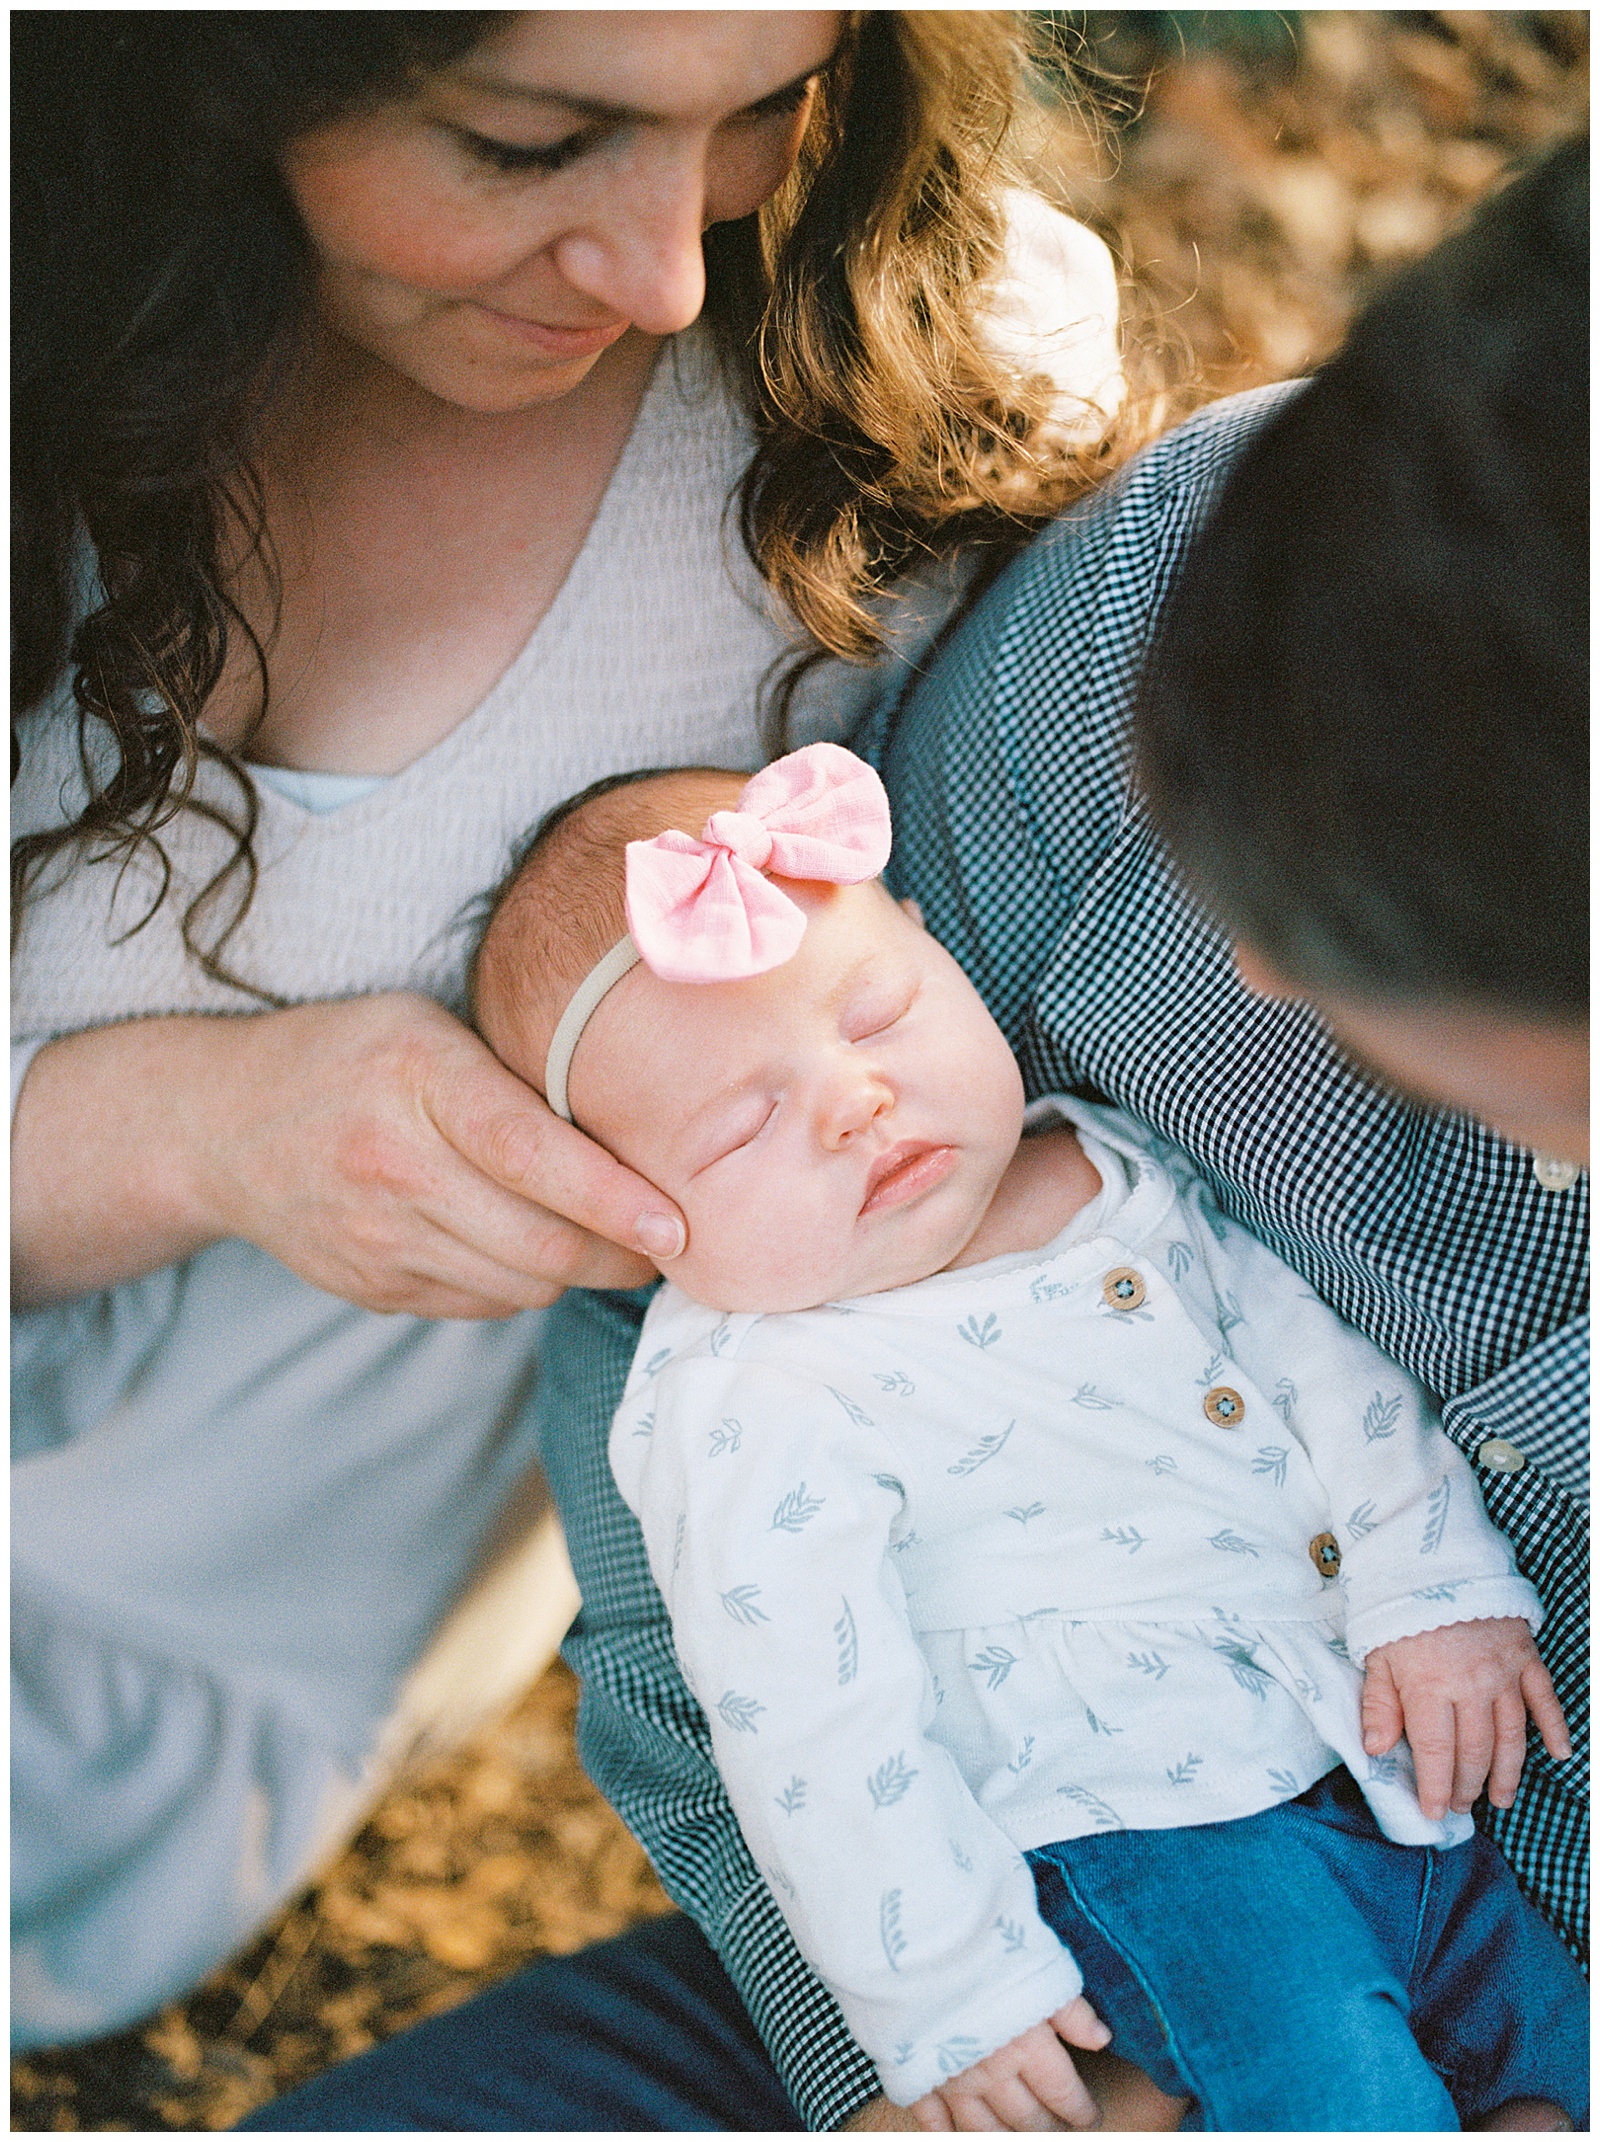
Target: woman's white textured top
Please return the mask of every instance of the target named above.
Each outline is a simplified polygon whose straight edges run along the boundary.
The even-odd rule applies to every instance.
[[[1299,1793],[1343,1759],[1391,1839],[1451,1845],[1471,1833],[1467,1817],[1430,1821],[1417,1805],[1408,1750],[1368,1759],[1360,1742],[1361,1661],[1373,1646],[1457,1620],[1541,1613],[1419,1386],[1332,1312],[1287,1265],[1218,1211],[1175,1155],[1163,1166],[1127,1119],[1070,1100],[1040,1106],[1080,1126],[1103,1191],[1049,1247],[800,1314],[720,1317],[666,1287],[649,1312],[609,1446],[746,1837],[797,1937],[897,2102],[908,2103],[1068,2002],[1082,1987],[1076,1965],[1037,1913],[1023,1850],[1102,1829],[1172,1827],[1239,1818]]]

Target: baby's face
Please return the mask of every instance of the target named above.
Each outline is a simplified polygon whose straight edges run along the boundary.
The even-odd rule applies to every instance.
[[[809,914],[801,949],[789,963],[746,981],[703,985],[667,984],[640,965],[603,1000],[578,1045],[568,1087],[577,1124],[677,1201],[689,1225],[688,1249],[665,1270],[691,1297],[723,1310],[786,1311],[906,1284],[944,1268],[971,1240],[1019,1143],[1024,1095],[1007,1043],[955,961],[875,883],[831,889],[787,887]]]

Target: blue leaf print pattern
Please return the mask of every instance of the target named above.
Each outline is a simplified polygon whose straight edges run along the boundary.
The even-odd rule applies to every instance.
[[[1127,1664],[1130,1669],[1157,1680],[1162,1679],[1170,1669],[1170,1664],[1156,1652],[1128,1653]]]
[[[1046,1513],[1047,1506],[1040,1502],[1035,1502],[1025,1506],[1021,1505],[1009,1507],[1004,1514],[1026,1528],[1033,1518]]]
[[[871,1477],[876,1485],[890,1492],[904,1497],[905,1493],[904,1485],[897,1477],[887,1473],[875,1472]]]
[[[781,1889],[793,1900],[797,1900],[797,1892],[793,1883],[780,1867],[764,1867],[763,1871],[772,1887]]]
[[[1302,1789],[1296,1775],[1290,1771],[1273,1768],[1267,1772],[1273,1793],[1281,1798],[1296,1798]]]
[[[1395,1755],[1368,1758],[1367,1775],[1368,1782],[1396,1783],[1401,1777],[1401,1764]]]
[[[838,1649],[837,1674],[837,1686],[847,1687],[857,1676],[859,1661],[858,1639],[855,1619],[847,1598],[842,1600],[842,1612],[833,1629]]]
[[[1218,1533],[1208,1536],[1208,1543],[1219,1551],[1241,1554],[1253,1558],[1259,1558],[1258,1549],[1224,1526]]]
[[[915,1383],[902,1371],[875,1372],[874,1379],[886,1394],[907,1397],[915,1394]]]
[[[1399,1394],[1386,1399],[1381,1391],[1375,1391],[1363,1414],[1362,1427],[1365,1440],[1369,1443],[1390,1438],[1396,1431],[1402,1403]]]
[[[708,1342],[709,1351],[714,1356],[721,1356],[726,1346],[731,1331],[731,1320],[725,1316],[715,1328]]]
[[[1146,1542],[1145,1537],[1132,1525],[1113,1529],[1109,1527],[1102,1529],[1101,1539],[1105,1542],[1123,1547],[1131,1554],[1136,1553]]]
[[[680,1566],[686,1537],[686,1513],[679,1513],[676,1524],[672,1565],[672,1574],[677,1575]]]
[[[982,2041],[968,2036],[957,2036],[940,2043],[935,2051],[941,2074],[952,2078],[974,2064],[983,2053]]]
[[[712,1458],[728,1453],[736,1452],[740,1447],[742,1439],[742,1426],[736,1420],[724,1419],[719,1426],[711,1430],[709,1453]]]
[[[1058,1794],[1083,1809],[1091,1818],[1098,1829],[1120,1829],[1125,1826],[1116,1811],[1108,1802],[1081,1786],[1073,1784],[1057,1787]]]
[[[731,1619],[747,1627],[769,1622],[769,1618],[757,1603],[760,1596],[759,1586],[747,1582],[719,1595],[724,1611]]]
[[[1288,1455],[1287,1448],[1282,1446],[1259,1446],[1251,1470],[1254,1475],[1270,1478],[1277,1487],[1285,1486]]]
[[[1120,1735],[1126,1730],[1122,1727],[1113,1725],[1099,1718],[1094,1711],[1086,1706],[1085,1711],[1086,1719],[1092,1733],[1109,1737]]]
[[[645,1364],[643,1373],[648,1376],[655,1376],[672,1357],[671,1348],[664,1348],[655,1353]]]
[[[1451,1483],[1447,1477],[1428,1495],[1426,1507],[1427,1515],[1419,1554],[1424,1557],[1435,1555],[1443,1541],[1451,1494]]]
[[[1444,1583],[1414,1592],[1411,1596],[1419,1601],[1431,1603],[1450,1603],[1455,1600],[1458,1586],[1454,1584]]]
[[[1375,1505],[1369,1498],[1351,1512],[1346,1523],[1347,1535],[1353,1539],[1363,1539],[1376,1529]]]
[[[633,1431],[633,1439],[648,1439],[653,1433],[655,1422],[655,1411],[653,1409],[642,1417]]]
[[[1198,1753],[1190,1752],[1174,1766],[1168,1767],[1166,1773],[1169,1783],[1176,1787],[1192,1785],[1204,1759]]]
[[[1051,1281],[1041,1275],[1031,1283],[1029,1291],[1031,1300],[1036,1304],[1041,1305],[1049,1301],[1066,1298],[1074,1291],[1070,1285]]]
[[[1185,1276],[1193,1261],[1194,1252],[1188,1243],[1181,1241],[1173,1241],[1167,1245],[1166,1258],[1169,1270],[1174,1280],[1180,1280]]]
[[[1275,1388],[1275,1394],[1270,1402],[1274,1409],[1278,1411],[1286,1426],[1291,1424],[1293,1408],[1298,1398],[1298,1390],[1293,1380],[1287,1377],[1280,1377]]]
[[[758,1732],[754,1720],[765,1712],[765,1706],[752,1697],[740,1695],[731,1690],[726,1692],[716,1707],[719,1714],[731,1730],[753,1734]]]
[[[991,1311],[980,1326],[975,1313],[957,1327],[960,1336],[968,1343],[982,1350],[986,1350],[1000,1340],[1002,1333],[996,1315]]]
[[[1017,1954],[1026,1948],[1026,1932],[1017,1922],[1001,1916],[994,1921],[995,1928],[1001,1935],[1006,1954]]]
[[[804,1809],[806,1803],[807,1789],[806,1781],[795,1775],[781,1794],[777,1796],[774,1803],[787,1815],[792,1815]]]
[[[974,1863],[972,1859],[955,1840],[949,1840],[950,1850],[954,1864],[961,1872],[968,1873],[973,1871]]]
[[[1200,1373],[1195,1380],[1196,1388],[1206,1389],[1217,1380],[1229,1358],[1225,1353],[1219,1351],[1213,1353]]]
[[[1177,1472],[1177,1461],[1168,1454],[1160,1454],[1145,1461],[1147,1467],[1159,1477],[1165,1477]]]
[[[824,1499],[810,1497],[804,1481],[782,1498],[774,1511],[769,1529],[795,1535],[824,1507]]]
[[[1219,1331],[1225,1337],[1245,1319],[1235,1294],[1230,1292],[1225,1294],[1219,1294],[1216,1299],[1216,1320]]]
[[[838,1402],[848,1418],[856,1425],[867,1427],[875,1425],[872,1419],[859,1404],[835,1387],[827,1386],[830,1393]]]
[[[1228,1664],[1233,1680],[1242,1688],[1264,1702],[1272,1679],[1256,1660],[1254,1646],[1233,1639],[1212,1645],[1213,1652]]]
[[[867,1786],[874,1808],[878,1810],[894,1805],[904,1798],[912,1782],[919,1774],[916,1769],[908,1766],[903,1751],[881,1765],[867,1780]]]
[[[1093,1384],[1083,1384],[1073,1395],[1069,1402],[1087,1410],[1102,1411],[1115,1410],[1122,1401],[1101,1395]]]
[[[1036,1743],[1034,1735],[1030,1734],[1025,1736],[1019,1746],[1017,1756],[1008,1762],[1007,1768],[1013,1775],[1020,1776],[1031,1764]]]
[[[1013,1419],[1002,1432],[986,1434],[959,1460],[947,1467],[947,1473],[956,1477],[968,1476],[999,1453],[1008,1440],[1016,1425]]]
[[[969,1670],[986,1675],[988,1689],[992,1692],[1001,1687],[1017,1661],[1017,1657],[1002,1645],[991,1644],[969,1661]]]

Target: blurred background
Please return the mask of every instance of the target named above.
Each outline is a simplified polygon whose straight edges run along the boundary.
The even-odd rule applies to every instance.
[[[1131,291],[1130,334],[1193,399],[1301,373],[1336,349],[1350,316],[1396,266],[1428,249],[1519,161],[1587,125],[1589,18],[1585,11],[1233,11],[1192,13],[1087,11],[1040,14],[1055,57],[1040,92],[1072,99],[1065,124],[1050,126],[1050,191],[1111,244]],[[340,1860],[226,1971],[137,2031],[13,2064],[13,2130],[220,2130],[295,2082],[544,1955],[565,1953],[669,1907],[640,1851],[580,1773],[572,1750],[576,1684],[558,1664],[500,1724],[392,1790]]]

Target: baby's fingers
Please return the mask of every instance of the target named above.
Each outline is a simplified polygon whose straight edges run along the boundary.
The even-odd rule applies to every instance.
[[[1380,1756],[1389,1752],[1399,1741],[1404,1725],[1404,1715],[1389,1664],[1379,1653],[1374,1653],[1367,1662],[1362,1697],[1362,1744],[1369,1755]]]
[[[1462,1701],[1455,1706],[1456,1754],[1451,1806],[1455,1812],[1469,1812],[1483,1787],[1499,1748],[1499,1707],[1479,1700]]]
[[[1490,1803],[1500,1809],[1512,1806],[1522,1773],[1526,1744],[1526,1718],[1521,1697],[1511,1690],[1497,1698],[1494,1707],[1495,1741],[1494,1755],[1488,1778],[1487,1792]]]
[[[911,2114],[920,2128],[926,2131],[954,2131],[954,2123],[939,2093],[933,2092],[916,2101],[910,2108]]]
[[[1415,1762],[1418,1800],[1425,1815],[1432,1819],[1441,1819],[1449,1807],[1456,1779],[1456,1736],[1454,1707],[1435,1700],[1424,1703],[1414,1703],[1406,1712],[1405,1729]]]
[[[1572,1754],[1572,1746],[1562,1708],[1550,1676],[1542,1661],[1535,1658],[1525,1666],[1520,1678],[1521,1695],[1540,1733],[1546,1750],[1554,1760],[1564,1761]]]

